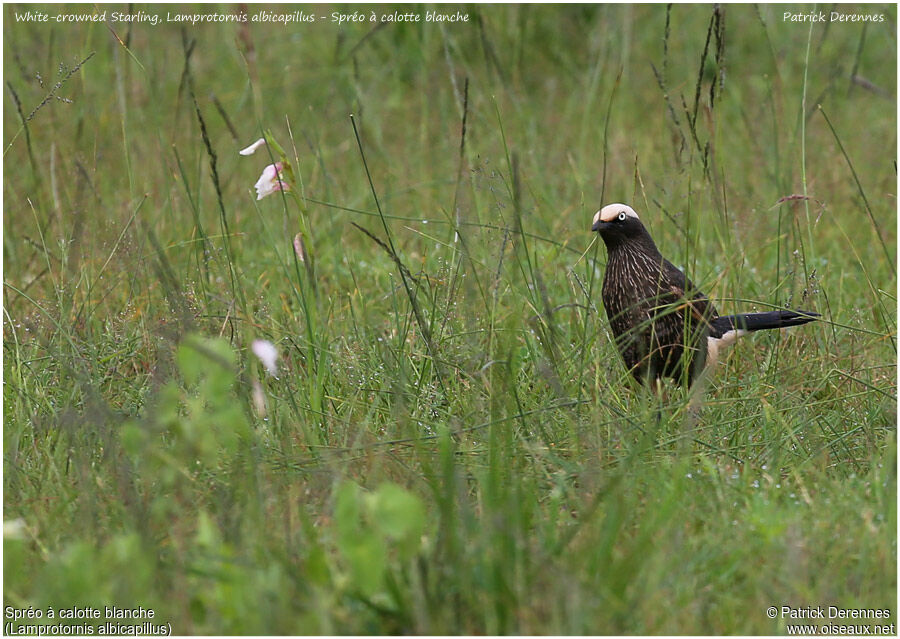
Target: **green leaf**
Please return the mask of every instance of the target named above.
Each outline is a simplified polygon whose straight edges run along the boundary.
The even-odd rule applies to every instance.
[[[141,426],[133,422],[127,422],[121,428],[119,432],[119,436],[123,449],[130,455],[140,455],[145,449],[147,442],[146,433]]]
[[[196,533],[196,541],[199,547],[210,549],[218,549],[221,543],[220,534],[219,530],[215,522],[206,511],[201,510],[198,515]]]
[[[383,540],[376,535],[372,534],[366,536],[361,536],[349,543],[344,544],[341,548],[342,553],[349,565],[354,589],[366,597],[370,597],[381,589],[383,582],[386,560],[386,551]]]
[[[354,482],[345,481],[337,488],[335,500],[335,519],[338,537],[338,544],[341,548],[360,536],[359,487]]]
[[[365,496],[371,520],[381,533],[392,540],[401,541],[405,544],[413,544],[416,549],[425,526],[425,512],[421,500],[415,495],[394,483],[383,483],[373,494]]]
[[[309,550],[304,566],[305,568],[304,573],[311,582],[325,587],[330,581],[330,572],[327,555],[321,547],[317,545]]]
[[[204,378],[208,379],[211,391],[215,394],[230,390],[235,378],[234,368],[235,354],[231,346],[226,340],[219,338],[208,338],[196,335],[192,335],[185,338],[177,350],[176,358],[181,372],[186,384],[190,386],[196,385]]]

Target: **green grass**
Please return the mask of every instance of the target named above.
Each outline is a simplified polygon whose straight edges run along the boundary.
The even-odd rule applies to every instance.
[[[859,5],[885,22],[814,25],[783,22],[779,6],[705,6],[404,6],[403,11],[467,12],[468,23],[258,25],[64,25],[15,22],[15,12],[61,7],[4,6],[4,521],[4,590],[5,607],[144,606],[176,633],[783,634],[788,620],[767,618],[769,605],[887,608],[896,624],[896,7]],[[610,335],[599,292],[606,253],[588,230],[595,210],[614,200],[633,204],[663,251],[728,313],[787,305],[821,312],[821,322],[743,340],[711,375],[700,416],[692,419],[684,392],[669,387],[661,397],[631,387]],[[237,154],[268,130],[293,164],[293,191],[256,201],[252,184],[278,151]],[[277,379],[249,351],[253,339],[270,339],[281,352]],[[352,13],[354,7],[303,8],[306,14]],[[308,260],[297,260],[292,242],[302,230]],[[134,5],[149,14],[189,10]],[[206,5],[195,11],[227,13],[235,7]]]

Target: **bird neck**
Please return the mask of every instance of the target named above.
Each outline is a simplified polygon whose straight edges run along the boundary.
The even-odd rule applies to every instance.
[[[610,258],[614,258],[633,256],[639,255],[660,263],[662,256],[660,252],[649,234],[646,230],[642,229],[641,233],[627,237],[620,237],[616,236],[603,238],[607,248]]]

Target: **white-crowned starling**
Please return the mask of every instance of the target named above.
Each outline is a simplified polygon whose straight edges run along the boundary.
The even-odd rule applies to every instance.
[[[721,347],[732,343],[739,337],[751,331],[801,325],[820,317],[816,312],[787,310],[720,316],[714,306],[680,270],[662,256],[637,214],[630,206],[616,203],[605,206],[594,216],[592,230],[599,233],[607,248],[608,261],[602,288],[602,298],[617,346],[630,372],[641,383],[669,376],[689,386],[707,365],[715,362]]]

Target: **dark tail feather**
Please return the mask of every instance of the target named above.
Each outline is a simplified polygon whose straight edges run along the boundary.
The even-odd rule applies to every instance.
[[[820,314],[809,311],[798,311],[781,310],[757,313],[748,313],[718,317],[712,320],[710,324],[710,336],[719,338],[729,331],[736,329],[751,331],[767,329],[783,328],[801,325],[819,318]]]

